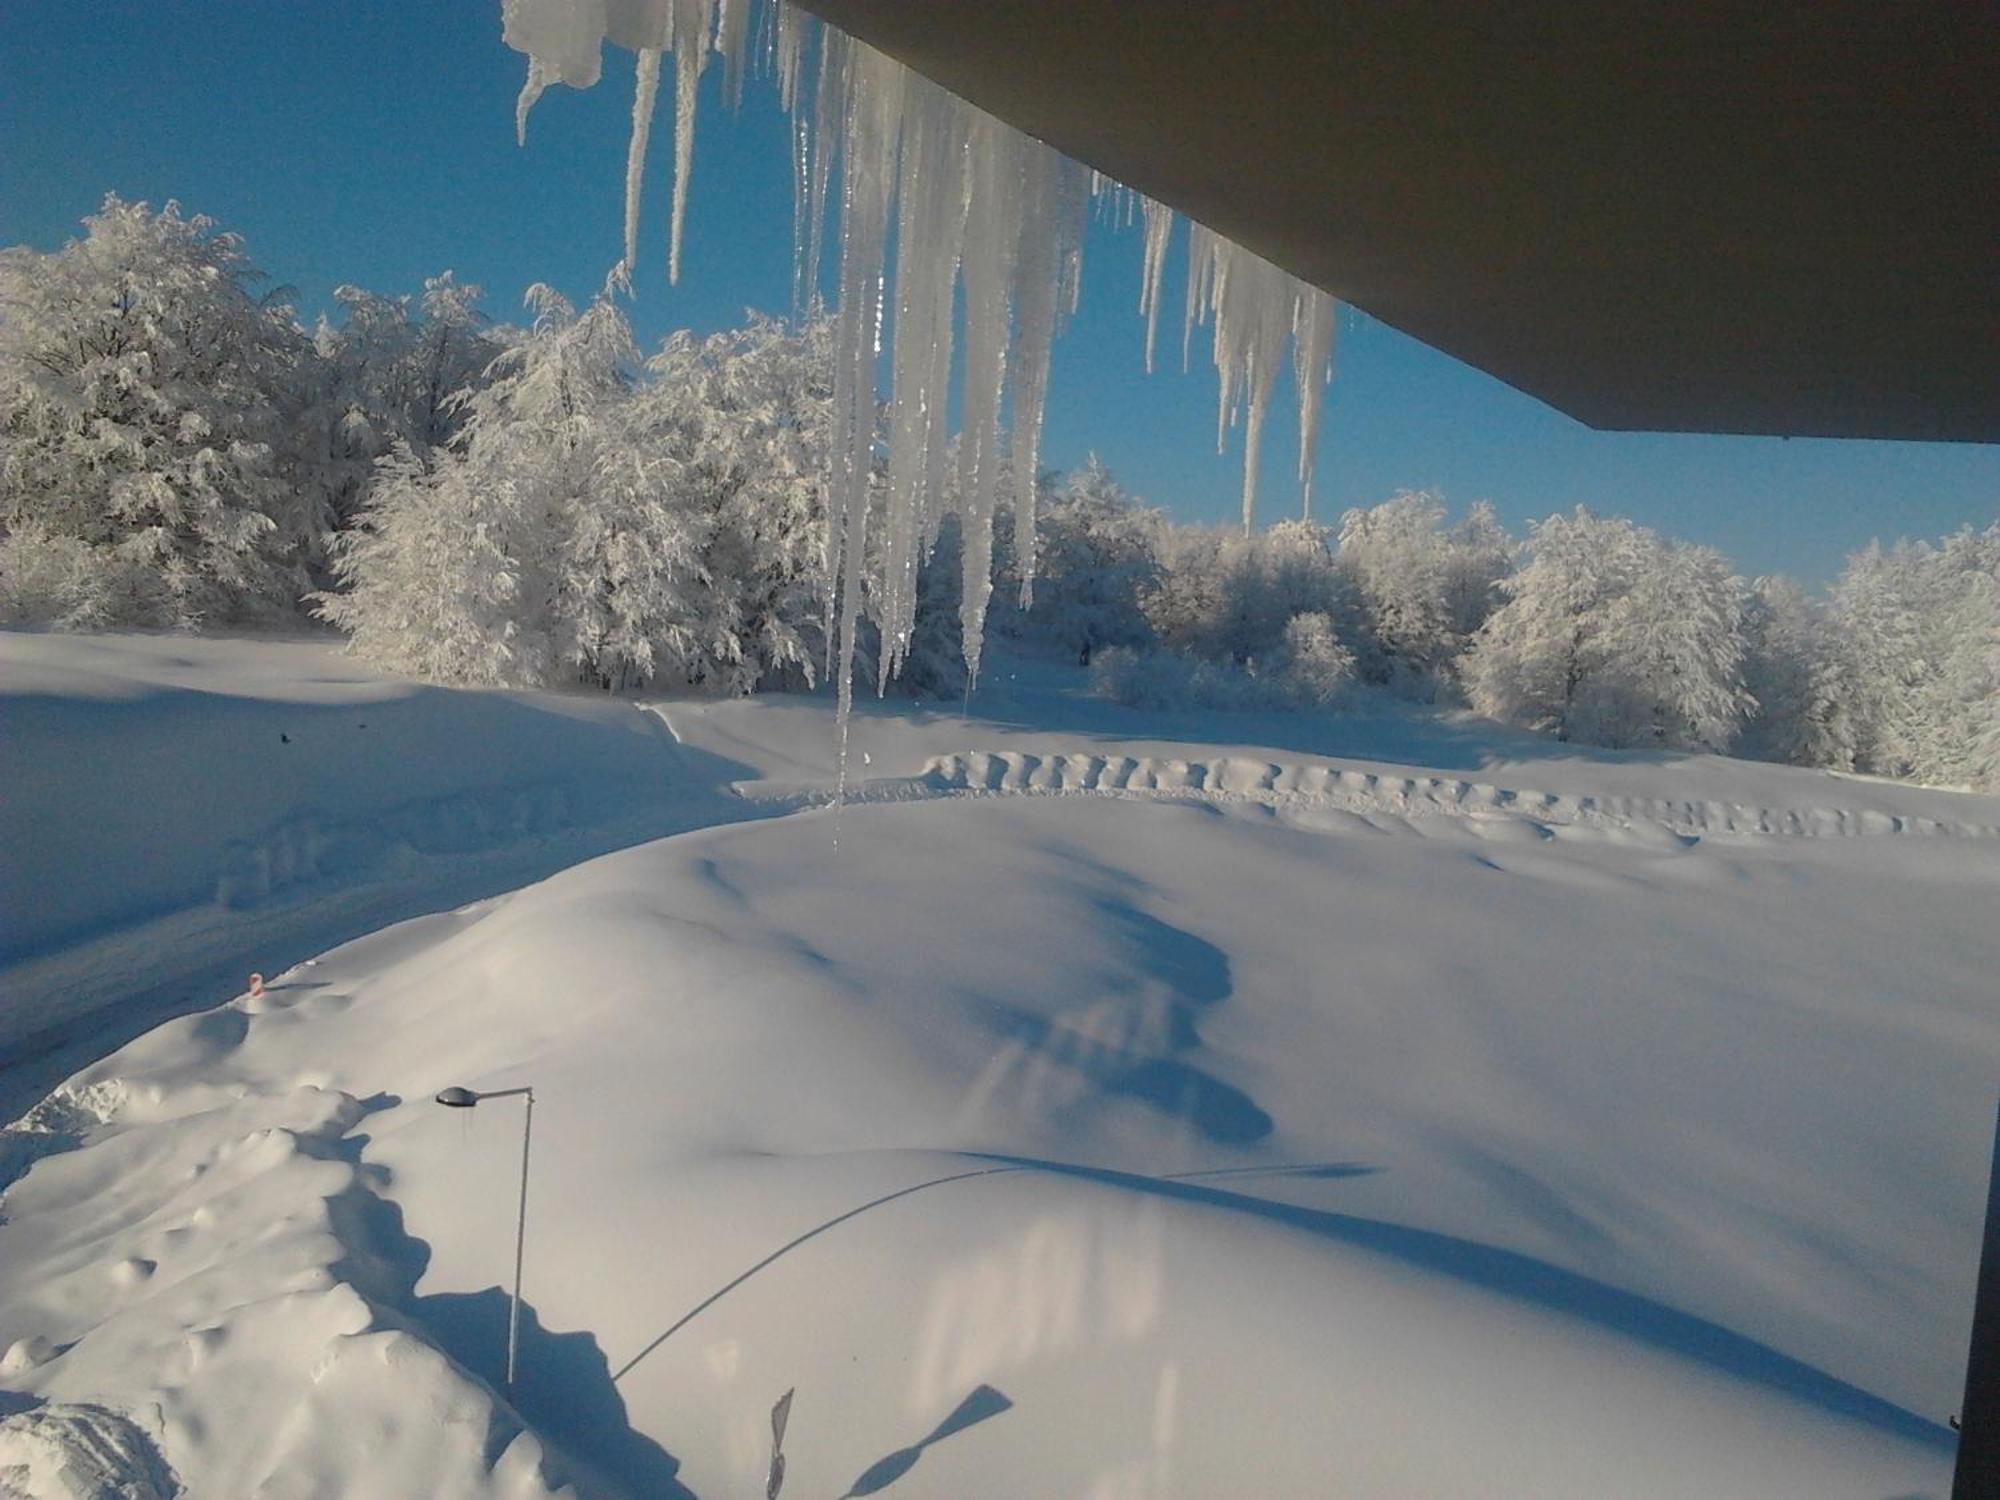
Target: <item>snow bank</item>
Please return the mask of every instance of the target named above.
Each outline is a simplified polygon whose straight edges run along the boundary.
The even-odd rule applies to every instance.
[[[95,1017],[122,1011],[154,1019],[238,992],[251,969],[271,972],[345,939],[398,919],[512,888],[606,849],[733,815],[722,789],[729,767],[677,746],[663,719],[628,702],[588,696],[441,689],[375,674],[321,642],[134,636],[45,636],[0,631],[0,1060],[10,1060],[80,1036]],[[32,1100],[0,1082],[0,1114],[16,1114]],[[42,1092],[91,1053],[38,1080]]]
[[[405,849],[450,852],[596,818],[659,785],[674,764],[663,725],[625,703],[431,688],[368,673],[326,646],[248,641],[4,635],[0,634],[0,775],[9,789],[0,819],[8,856],[0,866],[0,905],[7,912],[0,962],[126,922],[203,902],[244,907],[302,882],[355,875]]]

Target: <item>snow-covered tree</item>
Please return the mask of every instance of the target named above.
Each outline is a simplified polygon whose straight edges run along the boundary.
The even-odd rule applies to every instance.
[[[1552,516],[1532,528],[1528,564],[1502,583],[1507,602],[1486,622],[1464,664],[1473,705],[1494,717],[1567,738],[1618,746],[1643,745],[1720,750],[1730,742],[1751,705],[1742,687],[1741,586],[1714,550],[1677,544],[1623,519],[1601,518],[1581,507],[1570,516]]]
[[[1448,682],[1457,658],[1498,601],[1497,585],[1509,570],[1512,547],[1489,506],[1482,502],[1458,526],[1446,527],[1447,508],[1433,493],[1405,491],[1374,507],[1345,513],[1338,540],[1338,562],[1355,584],[1366,618],[1364,674],[1412,695],[1429,698]]]
[[[296,443],[303,364],[312,350],[287,309],[254,293],[262,277],[237,238],[170,203],[159,211],[112,196],[85,223],[85,234],[52,254],[17,246],[0,252],[0,615],[70,628],[137,625],[179,627],[288,613],[306,589],[302,555],[325,521]]]
[[[1304,521],[1286,521],[1258,534],[1206,528],[1174,528],[1163,548],[1159,581],[1141,592],[1141,606],[1158,639],[1171,650],[1188,651],[1212,660],[1244,667],[1275,656],[1282,648],[1286,629],[1295,614],[1323,613],[1338,629],[1357,616],[1353,590],[1336,564],[1327,530]]]
[[[1739,738],[1737,753],[1786,763],[1842,769],[1853,768],[1856,749],[1856,726],[1852,710],[1854,692],[1836,619],[1791,579],[1767,576],[1754,583],[1744,611],[1744,684],[1757,706]]]
[[[825,651],[827,483],[831,449],[831,325],[826,319],[811,319],[795,332],[775,320],[753,316],[746,326],[703,339],[676,333],[646,366],[646,377],[625,414],[626,445],[659,466],[656,476],[699,532],[697,588],[704,622],[670,667],[682,679],[740,693],[779,683],[812,684]]]
[[[433,450],[429,465],[406,443],[382,464],[358,527],[339,540],[335,568],[346,591],[321,596],[321,613],[352,633],[354,651],[379,665],[447,680],[530,685],[576,676],[603,681],[619,679],[643,653],[633,642],[653,629],[636,624],[659,589],[656,572],[691,554],[660,504],[650,471],[607,457],[635,354],[628,325],[608,290],[580,315],[553,289],[537,285],[527,293],[535,324],[496,362],[493,383],[465,398],[462,448]]]
[[[795,333],[766,318],[706,339],[678,333],[640,371],[615,282],[581,314],[546,287],[530,291],[535,324],[492,363],[486,384],[463,393],[456,404],[463,432],[425,457],[404,440],[381,466],[360,524],[340,545],[338,569],[347,591],[323,598],[323,613],[352,632],[356,651],[382,664],[451,680],[532,684],[581,680],[617,689],[661,680],[741,694],[770,683],[811,683],[824,650],[826,510],[831,394],[827,325],[814,320]]]
[[[1286,626],[1283,650],[1277,668],[1289,695],[1303,706],[1325,707],[1334,704],[1347,690],[1356,673],[1353,653],[1340,641],[1334,623],[1326,613],[1314,611],[1295,614]]]
[[[1716,549],[1649,536],[1641,562],[1624,593],[1608,607],[1590,648],[1591,677],[1577,704],[1574,737],[1611,746],[1654,746],[1722,752],[1731,745],[1754,704],[1743,686],[1742,616],[1745,587]]]
[[[1995,698],[1993,642],[2000,627],[2000,523],[1979,533],[1967,528],[1939,544],[1900,542],[1887,550],[1876,543],[1853,556],[1834,590],[1834,609],[1846,653],[1858,730],[1857,764],[1870,771],[1945,784],[1980,784],[1993,778],[1992,755],[1986,744]]]
[[[345,284],[333,292],[342,314],[338,322],[322,319],[314,337],[321,391],[314,408],[320,417],[330,504],[337,525],[344,525],[358,512],[376,462],[400,442],[421,463],[454,438],[463,424],[467,394],[483,385],[490,367],[504,346],[478,307],[482,290],[446,272],[426,280],[422,297],[386,296]]]
[[[1038,559],[1033,604],[1027,611],[1000,611],[995,624],[1012,635],[1055,648],[1068,656],[1084,656],[1106,647],[1147,645],[1153,637],[1140,603],[1143,594],[1158,584],[1163,519],[1158,512],[1138,504],[1093,452],[1081,467],[1046,488],[1039,500],[1036,520]],[[1018,569],[1013,563],[1011,510],[996,528],[1001,596],[1010,597],[1018,592]]]

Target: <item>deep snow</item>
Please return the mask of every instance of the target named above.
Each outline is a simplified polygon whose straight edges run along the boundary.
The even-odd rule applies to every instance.
[[[501,821],[476,848],[428,854],[396,898],[433,906],[274,976],[267,995],[175,1019],[82,1069],[0,1147],[28,1169],[0,1200],[0,1414],[0,1477],[96,1462],[136,1494],[474,1494],[763,1494],[771,1403],[793,1388],[785,1495],[1939,1495],[1947,1487],[2000,1046],[1991,975],[2000,959],[2000,801],[1732,762],[1573,751],[1450,717],[1191,719],[1130,714],[1068,695],[1069,674],[1003,664],[977,717],[885,707],[855,719],[856,802],[832,810],[830,712],[819,700],[660,705],[437,692],[363,678],[316,646],[4,639],[8,653],[48,652],[46,722],[75,725],[176,683],[267,716],[401,703],[438,738],[417,794],[396,763],[329,755],[298,789],[260,780],[198,708],[152,716],[143,737],[164,792],[181,764],[207,799],[163,814],[213,852],[266,837],[308,793],[342,827],[406,829],[412,804],[562,777],[567,733],[586,778],[674,788],[598,814],[589,837],[633,846],[456,910],[436,897],[482,859],[560,859],[561,846]],[[151,849],[158,807],[108,796],[93,836],[146,920],[122,924],[109,905],[0,981],[58,966],[110,976],[70,1046],[110,1052],[152,992],[100,956],[169,921],[210,920],[235,970],[275,969],[244,922],[279,905],[292,942],[384,881],[379,863],[327,868],[284,901],[220,911]],[[498,1397],[520,1140],[516,1100],[453,1113],[428,1103],[438,1087],[537,1088],[522,1387]],[[13,724],[6,753],[54,797],[97,764]],[[546,719],[547,738],[457,744],[499,705]],[[68,650],[93,653],[119,694],[64,683]],[[55,845],[20,841],[9,775],[8,879]],[[672,815],[691,831],[643,844],[645,818]],[[15,1043],[0,1085],[40,1064]]]

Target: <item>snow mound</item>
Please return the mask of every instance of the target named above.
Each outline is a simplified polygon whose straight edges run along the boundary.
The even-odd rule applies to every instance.
[[[327,1495],[542,1493],[570,1473],[547,1454],[583,1452],[612,1475],[605,1493],[754,1493],[768,1459],[770,1403],[793,1389],[788,1488],[842,1494],[894,1470],[911,1492],[948,1495],[1313,1493],[1586,1496],[1909,1494],[1941,1487],[1969,1270],[1956,1228],[1978,1191],[1983,1152],[1961,1149],[2000,1049],[1984,1014],[1992,861],[1979,841],[1763,840],[1653,850],[1613,840],[1466,841],[1303,827],[1258,801],[943,796],[879,805],[824,812],[707,830],[601,857],[505,899],[375,933],[249,1000],[166,1025],[78,1076],[71,1090],[114,1102],[77,1148],[43,1155],[7,1194],[0,1246],[0,1332],[65,1351],[6,1382],[43,1399],[161,1407],[161,1451],[194,1492],[250,1493],[277,1472],[313,1473]],[[537,1086],[522,1380],[508,1406],[495,1401],[520,1136],[513,1105],[445,1112],[428,1101],[439,1087]],[[1918,953],[1889,936],[1918,909],[1934,942]]]
[[[0,1496],[7,1500],[174,1500],[184,1492],[146,1434],[128,1418],[100,1406],[81,1403],[35,1408],[0,1420]]]
[[[223,1065],[244,1034],[242,1011],[226,1009],[162,1027],[130,1058],[141,1083],[100,1079],[90,1087],[119,1103],[81,1135],[75,1105],[58,1112],[70,1127],[1,1199],[14,1255],[35,1263],[31,1284],[10,1283],[4,1326],[16,1339],[6,1382],[49,1403],[0,1424],[0,1479],[16,1464],[26,1495],[167,1496],[182,1493],[228,1495],[288,1492],[312,1476],[338,1494],[525,1497],[564,1493],[538,1441],[487,1387],[458,1368],[399,1314],[421,1254],[375,1191],[385,1174],[360,1164],[349,1132],[384,1104],[306,1083],[275,1091],[181,1081],[193,1071]],[[151,1412],[157,1436],[149,1438],[98,1403]]]

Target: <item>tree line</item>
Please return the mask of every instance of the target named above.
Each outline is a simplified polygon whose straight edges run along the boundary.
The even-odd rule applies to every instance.
[[[545,286],[531,289],[524,327],[488,322],[476,289],[440,275],[416,298],[339,288],[336,315],[308,329],[231,236],[203,218],[111,198],[62,251],[0,250],[0,623],[53,629],[243,627],[323,618],[373,663],[441,681],[501,685],[693,685],[730,694],[818,684],[829,667],[832,574],[825,506],[833,392],[827,323],[761,319],[704,339],[680,332],[642,358],[613,283],[581,310]],[[1179,524],[1136,501],[1094,457],[1074,472],[1040,474],[1033,589],[1024,588],[1011,512],[999,516],[992,558],[967,556],[949,516],[900,580],[876,546],[863,557],[863,594],[914,586],[918,607],[907,639],[863,641],[864,667],[886,688],[892,660],[905,691],[958,695],[982,631],[1089,664],[1098,692],[1133,706],[1224,709],[1328,708],[1367,694],[1459,706],[1580,744],[1722,752],[1948,784],[2000,787],[2000,526],[1858,551],[1823,598],[1779,577],[1745,581],[1717,551],[1580,508],[1511,537],[1484,503],[1455,521],[1435,496],[1409,492],[1346,514],[1336,528],[1288,521],[1256,534]]]

